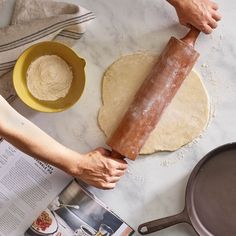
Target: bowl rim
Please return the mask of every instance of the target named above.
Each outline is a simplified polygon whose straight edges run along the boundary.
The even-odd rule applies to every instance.
[[[12,77],[13,85],[15,92],[22,102],[30,108],[36,111],[44,113],[56,113],[64,111],[70,108],[77,103],[82,96],[87,83],[85,70],[86,66],[86,60],[78,54],[75,50],[63,43],[55,41],[42,41],[44,42],[39,42],[32,45],[26,48],[18,57],[14,66],[13,71]],[[83,81],[84,84],[82,88],[82,91],[79,97],[76,101],[65,107],[61,108],[55,108],[57,109],[50,108],[47,110],[42,109],[31,106],[24,98],[24,96],[21,96],[18,91],[20,91],[19,90],[16,84],[17,77],[16,74],[16,70],[18,67],[19,62],[23,55],[24,55],[33,48],[35,48],[39,46],[44,44],[52,44],[61,46],[65,48],[74,54],[77,58],[81,60],[84,72]],[[36,98],[33,98],[39,101],[40,103],[40,100]]]

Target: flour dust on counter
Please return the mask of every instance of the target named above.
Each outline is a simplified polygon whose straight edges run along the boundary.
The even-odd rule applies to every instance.
[[[154,130],[153,130],[141,151],[140,154],[150,154],[159,151],[173,151],[190,142],[199,136],[206,127],[209,119],[209,104],[208,95],[202,81],[199,76],[195,71],[191,71],[174,98],[163,114],[160,121]],[[138,89],[151,70],[158,57],[157,55],[151,55],[147,53],[136,53],[136,54],[124,56],[113,63],[107,70],[104,75],[103,80],[102,94],[103,104],[99,112],[98,120],[101,128],[108,137],[112,134],[124,115],[133,99]]]

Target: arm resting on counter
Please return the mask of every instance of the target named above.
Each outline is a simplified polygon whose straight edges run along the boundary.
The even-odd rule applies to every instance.
[[[81,154],[70,149],[64,146],[52,138],[31,122],[25,118],[16,111],[6,102],[4,98],[0,95],[0,135],[19,149],[29,155],[59,168],[73,176],[78,177],[88,184],[92,185],[96,187],[105,189],[114,188],[116,183],[124,173],[127,167],[127,163],[123,160],[118,160],[110,157],[110,152],[103,148],[99,148],[86,154]]]

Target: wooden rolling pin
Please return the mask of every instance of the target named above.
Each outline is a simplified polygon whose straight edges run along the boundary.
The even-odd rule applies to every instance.
[[[126,157],[132,160],[135,160],[150,134],[156,126],[164,110],[170,103],[186,77],[190,72],[200,54],[194,49],[195,42],[200,32],[196,29],[192,28],[185,37],[180,40],[172,37],[163,51],[149,74],[139,89],[135,96],[133,101],[124,116],[117,128],[110,138],[108,139],[107,144],[113,149],[112,156],[118,158]]]

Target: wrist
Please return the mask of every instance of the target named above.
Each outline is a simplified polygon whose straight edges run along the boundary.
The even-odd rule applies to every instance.
[[[70,175],[74,176],[78,176],[81,175],[82,171],[82,167],[83,155],[79,153],[69,149],[67,149],[62,161],[61,166],[58,167]]]

